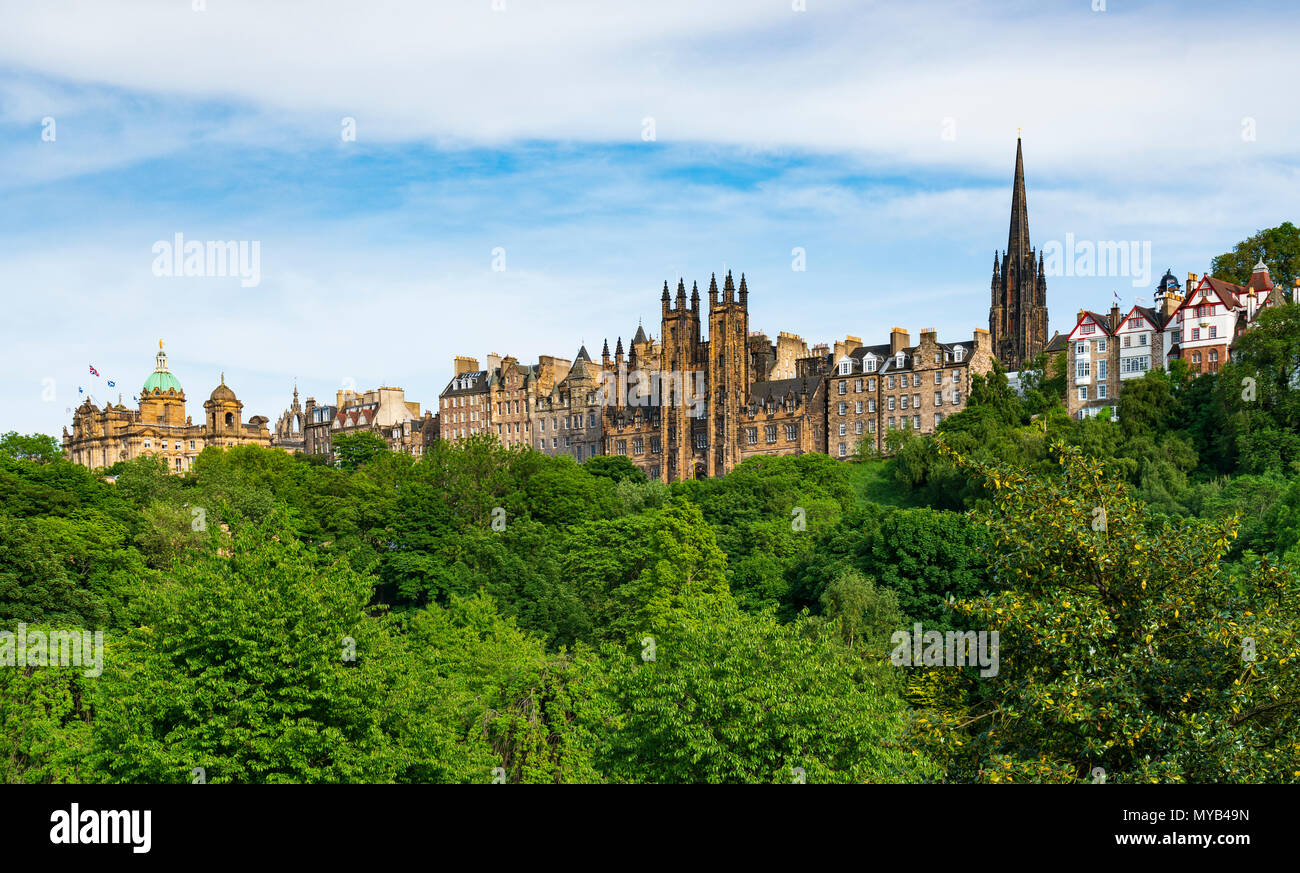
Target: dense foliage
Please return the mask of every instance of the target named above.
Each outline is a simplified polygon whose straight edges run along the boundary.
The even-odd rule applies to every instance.
[[[144,458],[98,475],[64,461],[49,437],[0,436],[0,632],[45,635],[84,629],[104,632],[103,671],[14,660],[13,636],[0,635],[0,766],[4,781],[297,782],[634,782],[1089,781],[1101,768],[1110,781],[1300,781],[1300,593],[1294,568],[1300,565],[1300,309],[1265,312],[1221,374],[1193,378],[1180,368],[1125,383],[1117,422],[1068,418],[1059,366],[1043,358],[1014,394],[999,371],[977,382],[968,409],[945,420],[937,435],[893,434],[894,456],[843,462],[821,455],[750,459],[724,478],[667,485],[648,481],[626,458],[596,458],[584,465],[479,438],[435,445],[417,461],[368,438],[340,439],[338,462],[254,447],[206,450],[183,478]],[[1000,669],[987,676],[976,666],[900,665],[894,637],[919,625],[929,632],[1000,635]]]

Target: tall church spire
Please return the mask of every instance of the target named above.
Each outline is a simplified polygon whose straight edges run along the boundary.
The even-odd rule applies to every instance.
[[[1030,242],[1021,140],[1018,136],[1009,232],[1007,251],[1014,258],[1020,258],[1031,249]]]
[[[1041,255],[1035,251],[1030,242],[1022,143],[1018,135],[1007,249],[1003,254],[1000,265],[996,254],[991,285],[990,332],[994,353],[1009,371],[1015,371],[1030,363],[1046,344],[1048,321],[1045,273]]]

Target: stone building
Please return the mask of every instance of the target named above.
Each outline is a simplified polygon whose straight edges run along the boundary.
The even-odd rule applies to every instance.
[[[299,400],[298,390],[295,382],[292,402],[277,421],[271,439],[271,445],[291,452],[300,452],[305,451],[306,444],[305,437],[305,419],[303,410]]]
[[[987,375],[993,368],[994,357],[990,332],[977,328],[971,340],[957,343],[940,343],[933,328],[923,329],[918,344],[911,345],[908,331],[894,327],[888,344],[863,346],[857,337],[847,337],[843,343],[836,343],[833,374],[829,375],[826,402],[826,448],[834,458],[854,457],[860,445],[878,454],[888,451],[887,437],[890,430],[910,430],[923,434],[933,433],[943,420],[967,407],[973,374]]]
[[[708,288],[708,313],[702,313],[697,283],[692,285],[689,306],[684,281],[679,280],[674,300],[665,281],[661,296],[661,335],[656,345],[640,328],[627,361],[620,338],[611,361],[607,349],[602,356],[601,387],[597,393],[604,404],[603,453],[627,456],[650,477],[667,482],[724,475],[747,457],[764,454],[781,455],[824,450],[824,366],[814,356],[799,358],[807,347],[794,335],[783,334],[773,346],[763,334],[749,331],[747,280],[742,274],[738,288],[729,272],[720,291],[714,275]]]
[[[477,358],[458,356],[453,361],[453,376],[439,396],[440,438],[449,441],[459,441],[476,434],[495,432],[491,420],[491,408],[489,379],[490,371],[479,369]]]
[[[579,350],[566,375],[549,393],[539,392],[531,421],[534,447],[547,455],[569,455],[581,463],[600,453],[603,418],[603,408],[597,397],[602,369],[593,363],[584,345]],[[640,329],[639,337],[643,349],[650,343]]]
[[[89,398],[75,410],[72,433],[64,427],[62,440],[64,455],[70,461],[93,469],[106,467],[141,456],[162,456],[170,472],[183,473],[191,469],[194,458],[207,447],[231,447],[239,445],[270,445],[271,439],[266,416],[254,416],[243,422],[243,404],[224,382],[224,377],[205,402],[203,423],[195,425],[186,411],[186,397],[180,382],[168,369],[167,358],[160,342],[154,371],[146,380],[140,392],[138,409],[128,409],[120,400],[101,409]]]
[[[993,267],[989,329],[995,355],[1008,371],[1018,371],[1031,362],[1048,342],[1048,312],[1046,300],[1046,284],[1042,255],[1036,253],[1030,242],[1021,142],[1018,137],[1008,244],[1000,260],[996,252]]]
[[[1177,336],[1177,353],[1194,373],[1216,373],[1228,359],[1235,339],[1252,327],[1263,310],[1286,302],[1283,289],[1274,285],[1268,268],[1261,260],[1256,265],[1245,287],[1206,275],[1194,286],[1189,275],[1187,294],[1172,315],[1168,329]]]
[[[1266,266],[1258,262],[1245,287],[1212,277],[1188,274],[1186,295],[1171,270],[1166,272],[1156,288],[1153,307],[1134,306],[1123,317],[1116,305],[1105,315],[1082,309],[1068,338],[1068,383],[1065,403],[1071,416],[1082,419],[1109,409],[1113,418],[1118,415],[1119,393],[1125,381],[1142,377],[1149,369],[1166,369],[1173,359],[1182,358],[1192,373],[1215,373],[1229,360],[1236,338],[1255,325],[1260,311],[1286,302],[1281,290],[1274,286]]]
[[[488,413],[490,422],[500,442],[507,447],[532,445],[534,428],[540,399],[551,395],[571,367],[570,360],[541,355],[536,365],[521,365],[513,355],[501,358],[489,354],[487,375],[489,400]]]
[[[1118,365],[1119,345],[1116,339],[1116,331],[1124,320],[1117,306],[1113,306],[1107,315],[1085,310],[1079,313],[1076,326],[1069,336],[1069,377],[1066,393],[1066,406],[1071,416],[1081,419],[1100,414],[1103,409],[1109,409],[1112,416],[1116,415],[1121,380]]]
[[[333,440],[340,435],[369,432],[382,436],[392,451],[419,455],[423,450],[422,431],[432,417],[428,412],[422,418],[418,401],[406,401],[403,388],[384,386],[363,392],[341,389],[337,391],[335,405],[317,405],[313,397],[308,398],[305,409],[304,450],[311,454],[332,455]]]

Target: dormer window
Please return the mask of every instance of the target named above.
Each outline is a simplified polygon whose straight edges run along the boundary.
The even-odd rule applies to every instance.
[[[896,361],[895,366],[898,368],[902,368],[904,365],[904,360],[905,356],[903,352],[898,352],[896,355]]]
[[[954,349],[953,354],[955,362],[962,362],[964,355],[964,347],[959,346]]]
[[[851,373],[852,367],[852,361],[845,361],[840,364],[839,371],[841,375],[847,375]]]
[[[867,372],[876,372],[877,360],[872,356],[865,358],[866,368]]]

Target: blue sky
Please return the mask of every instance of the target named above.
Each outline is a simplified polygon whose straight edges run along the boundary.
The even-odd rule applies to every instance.
[[[83,387],[102,401],[139,389],[162,337],[195,417],[223,371],[251,415],[279,416],[297,379],[302,395],[326,399],[343,384],[404,386],[410,398],[432,407],[457,355],[568,356],[635,333],[639,317],[656,334],[661,283],[743,270],[749,279],[752,329],[799,332],[811,345],[853,335],[880,342],[895,325],[961,339],[986,323],[993,252],[1005,246],[1017,127],[1023,129],[1032,241],[1150,241],[1151,279],[1134,287],[1133,277],[1049,277],[1051,329],[1069,329],[1077,310],[1145,300],[1166,266],[1181,278],[1256,229],[1298,219],[1300,112],[1290,88],[1300,16],[1284,4],[1106,3],[889,3],[809,0],[803,13],[786,0],[620,3],[468,0],[362,3],[209,1],[200,13],[184,2],[52,3],[0,3],[0,284],[6,305],[0,356],[0,430],[59,432]],[[192,240],[257,240],[262,280],[155,277],[151,246],[180,232]],[[340,137],[344,117],[356,120],[355,142]],[[791,269],[793,248],[805,249],[806,271]],[[492,270],[494,248],[505,249],[506,270]],[[44,118],[55,119],[55,141],[43,141]]]

